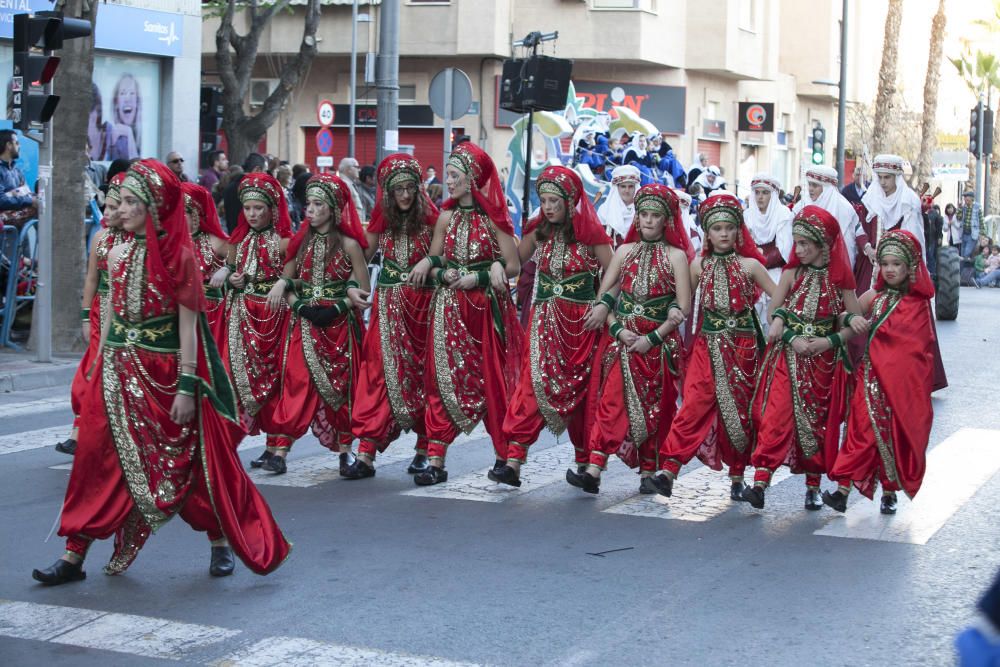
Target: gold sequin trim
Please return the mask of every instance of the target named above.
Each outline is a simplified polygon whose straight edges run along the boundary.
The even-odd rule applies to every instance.
[[[384,372],[385,385],[393,416],[401,428],[407,430],[412,429],[414,425],[414,417],[407,408],[402,392],[400,384],[399,370],[396,361],[396,352],[393,345],[393,338],[389,330],[388,301],[398,288],[390,288],[379,288],[378,298],[378,324]]]

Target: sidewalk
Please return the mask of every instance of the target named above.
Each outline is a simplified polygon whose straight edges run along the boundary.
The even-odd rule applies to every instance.
[[[72,380],[79,362],[79,356],[53,356],[52,363],[40,363],[35,361],[35,351],[18,351],[10,349],[0,349],[0,392],[20,391],[50,387],[68,387]]]

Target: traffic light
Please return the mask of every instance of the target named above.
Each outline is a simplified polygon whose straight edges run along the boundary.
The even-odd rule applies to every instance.
[[[825,144],[826,132],[822,125],[818,124],[812,129],[812,163],[818,165],[825,163]]]
[[[981,148],[981,138],[980,131],[983,108],[981,100],[970,112],[969,151],[977,158],[979,157]]]
[[[59,102],[59,96],[47,94],[43,87],[51,81],[61,60],[51,52],[62,48],[65,40],[91,35],[91,25],[89,21],[78,19],[67,19],[57,12],[38,12],[34,15],[16,13],[13,18],[13,76],[11,84],[12,107],[11,118],[15,127],[23,131],[38,129],[50,120]]]

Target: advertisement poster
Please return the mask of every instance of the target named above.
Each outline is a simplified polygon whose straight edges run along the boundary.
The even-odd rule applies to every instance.
[[[160,64],[156,60],[115,56],[96,55],[95,60],[93,82],[93,106],[89,117],[88,134],[91,160],[107,161],[140,157],[159,157],[158,136],[159,132],[157,111],[160,107]]]

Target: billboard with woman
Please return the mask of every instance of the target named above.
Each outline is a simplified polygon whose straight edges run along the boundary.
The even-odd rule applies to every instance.
[[[158,136],[159,123],[154,111],[160,108],[160,64],[154,60],[114,57],[98,55],[94,58],[93,95],[88,130],[91,149],[90,156],[92,160],[107,161],[159,155]]]

